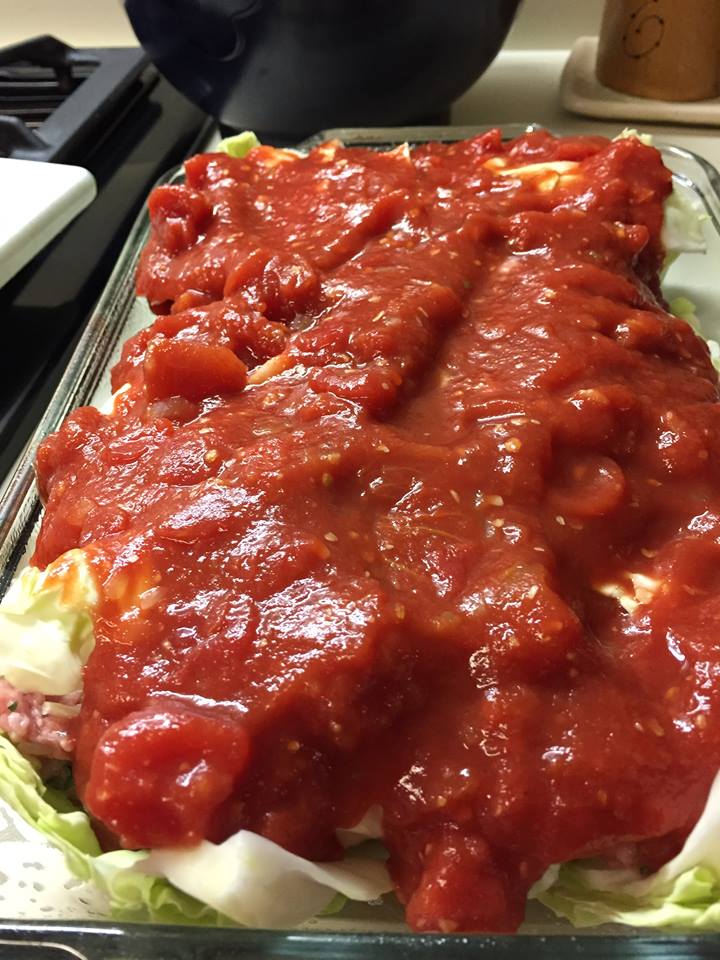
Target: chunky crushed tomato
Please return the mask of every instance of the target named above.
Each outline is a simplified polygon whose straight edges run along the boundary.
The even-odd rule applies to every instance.
[[[675,851],[698,815],[720,759],[720,515],[718,382],[705,346],[684,322],[669,315],[659,292],[662,205],[672,186],[658,153],[634,139],[556,138],[535,132],[505,144],[494,131],[462,143],[380,153],[327,143],[304,158],[261,146],[243,160],[210,154],[187,161],[185,185],[159,187],[149,200],[153,226],[137,285],[159,315],[152,326],[128,340],[112,378],[119,395],[112,414],[80,409],[38,451],[38,478],[47,506],[34,560],[41,567],[71,547],[85,547],[100,584],[95,649],[87,666],[74,769],[80,793],[92,815],[124,846],[190,845],[247,828],[315,861],[341,857],[335,829],[355,825],[372,805],[381,805],[390,869],[411,926],[419,930],[513,930],[521,922],[527,891],[550,864],[583,856],[652,869]]]

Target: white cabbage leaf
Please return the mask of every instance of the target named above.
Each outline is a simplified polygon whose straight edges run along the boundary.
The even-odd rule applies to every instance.
[[[39,693],[49,696],[65,696],[82,688],[82,670],[94,646],[93,627],[90,612],[97,602],[97,591],[90,567],[82,550],[77,549],[66,552],[43,571],[31,566],[26,567],[14,581],[0,604],[0,675],[19,691],[26,693]]]
[[[204,841],[194,849],[166,849],[153,851],[148,859],[139,865],[144,872],[167,878],[175,887],[210,906],[244,926],[259,927],[293,927],[327,908],[337,893],[351,900],[370,901],[393,889],[384,862],[348,854],[343,861],[335,863],[315,863],[290,853],[278,845],[250,831],[241,830],[219,845]]]

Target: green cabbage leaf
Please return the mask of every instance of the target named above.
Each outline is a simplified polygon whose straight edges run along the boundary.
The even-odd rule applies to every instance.
[[[230,156],[236,158],[243,158],[254,148],[260,145],[260,142],[254,133],[250,131],[245,131],[225,138],[221,140],[217,147],[217,151],[225,153]]]
[[[703,813],[677,856],[652,875],[643,878],[632,870],[602,870],[577,862],[562,865],[550,886],[537,894],[537,898],[557,914],[568,919],[577,927],[596,926],[605,923],[621,923],[637,927],[660,928],[679,930],[720,930],[720,774],[711,788]]]

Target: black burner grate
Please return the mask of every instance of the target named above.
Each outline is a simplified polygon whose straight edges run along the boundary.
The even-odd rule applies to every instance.
[[[0,101],[4,115],[18,117],[29,129],[34,129],[41,125],[93,71],[97,64],[90,64],[74,68],[67,81],[60,78],[52,68],[39,66],[26,62],[19,62],[17,65],[0,69]]]
[[[87,154],[87,145],[109,130],[145,88],[141,76],[148,63],[146,56],[136,48],[117,48],[76,50],[49,35],[0,49],[0,156],[39,160],[70,160],[80,148]]]

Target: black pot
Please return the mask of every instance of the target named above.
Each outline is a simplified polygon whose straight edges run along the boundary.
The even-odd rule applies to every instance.
[[[296,137],[328,127],[393,125],[440,119],[452,102],[484,72],[502,45],[520,0],[125,0],[126,9],[138,38],[161,72],[185,95],[231,128],[280,133]]]

